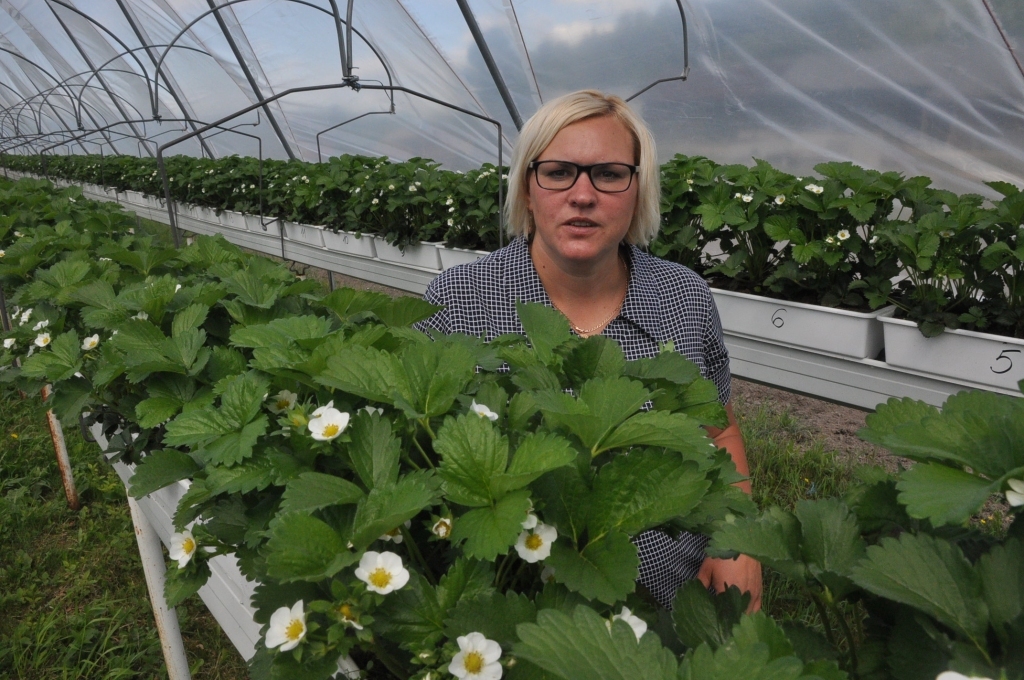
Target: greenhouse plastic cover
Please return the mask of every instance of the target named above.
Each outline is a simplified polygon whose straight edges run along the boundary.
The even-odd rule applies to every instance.
[[[756,156],[801,175],[823,160],[850,160],[867,167],[928,175],[942,188],[994,195],[982,182],[998,180],[1024,185],[1024,17],[1018,0],[690,0],[467,0],[518,113],[525,120],[543,103],[575,89],[594,88],[628,97],[658,79],[679,76],[684,69],[683,9],[689,45],[689,78],[658,84],[632,101],[654,131],[662,162],[677,153],[705,155],[719,162],[749,163]],[[230,115],[290,88],[341,83],[343,74],[334,6],[344,20],[348,2],[344,0],[0,0],[0,134],[3,148],[14,153],[38,152],[57,143],[53,153],[112,151],[148,155],[197,126]],[[498,135],[496,125],[411,95],[394,93],[394,114],[386,91],[337,88],[289,95],[244,114],[202,136],[206,153],[318,160],[318,135],[323,158],[343,153],[432,158],[455,170],[497,161]],[[517,129],[456,0],[354,0],[352,70],[362,84],[394,83],[500,122],[505,162]],[[156,122],[149,87],[159,60],[162,73]],[[166,149],[164,153],[204,153],[195,137]]]

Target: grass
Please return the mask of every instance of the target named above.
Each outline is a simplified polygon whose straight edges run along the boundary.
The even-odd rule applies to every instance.
[[[0,551],[0,677],[39,680],[82,678],[113,680],[127,678],[165,678],[166,673],[122,484],[111,468],[101,460],[95,444],[88,444],[70,427],[65,433],[83,509],[76,513],[68,509],[39,399],[21,399],[9,392],[0,399]],[[193,678],[231,679],[248,677],[244,662],[201,602],[193,601],[177,608]]]
[[[760,508],[776,505],[791,510],[798,501],[819,498],[842,497],[853,479],[853,466],[825,448],[783,407],[776,405],[747,406],[741,402],[737,406],[737,412],[746,447],[751,476],[753,497]],[[773,618],[781,622],[795,622],[822,632],[823,627],[811,599],[793,582],[769,568],[765,568],[761,608]],[[861,614],[843,606],[845,618],[852,624]]]

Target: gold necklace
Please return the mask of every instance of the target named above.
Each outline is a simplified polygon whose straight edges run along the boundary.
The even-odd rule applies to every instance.
[[[611,315],[598,324],[588,329],[582,328],[574,323],[563,310],[558,307],[552,299],[552,306],[565,317],[574,331],[581,336],[587,336],[604,327],[620,314],[622,306],[628,293],[629,275],[629,271],[624,260],[620,255],[619,260],[626,275],[626,285],[621,298],[618,304]]]

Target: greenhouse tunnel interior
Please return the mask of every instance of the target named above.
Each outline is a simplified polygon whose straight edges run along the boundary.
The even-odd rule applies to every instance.
[[[597,0],[466,0],[356,0],[351,3],[350,87],[298,92],[277,99],[225,123],[262,139],[223,133],[183,142],[165,153],[241,155],[318,160],[318,133],[357,117],[320,135],[320,156],[358,154],[432,158],[451,170],[466,170],[497,161],[497,128],[483,117],[499,121],[505,160],[517,135],[514,114],[525,120],[546,101],[576,89],[593,88],[628,97],[660,79],[676,78],[651,87],[631,101],[655,132],[661,162],[676,154],[703,155],[722,163],[750,163],[756,157],[794,174],[809,174],[816,163],[833,160],[930,177],[939,188],[994,196],[985,181],[1024,183],[1024,15],[1011,0],[870,2]],[[324,0],[3,0],[0,4],[0,132],[9,153],[93,153],[154,154],[158,145],[290,89],[345,83],[348,3]],[[478,114],[480,119],[403,92],[361,88],[357,85],[394,84]],[[489,68],[467,18],[475,22],[494,69]]]

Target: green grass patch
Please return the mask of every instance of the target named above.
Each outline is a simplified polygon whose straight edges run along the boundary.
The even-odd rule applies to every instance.
[[[748,407],[741,403],[737,407],[737,415],[743,434],[751,475],[753,499],[762,509],[775,505],[791,510],[799,501],[843,496],[853,480],[853,466],[825,448],[784,406],[762,404]],[[811,599],[793,582],[769,568],[765,568],[761,608],[779,622],[796,622],[824,632]],[[863,613],[846,611],[847,621],[852,624]]]
[[[77,513],[68,509],[45,421],[44,410],[38,398],[21,399],[7,392],[0,400],[0,613],[0,677],[33,680],[75,678],[163,678],[166,673],[122,483],[93,445],[70,427],[65,433],[82,507]],[[246,679],[245,663],[201,602],[197,601],[177,608],[193,678]]]

